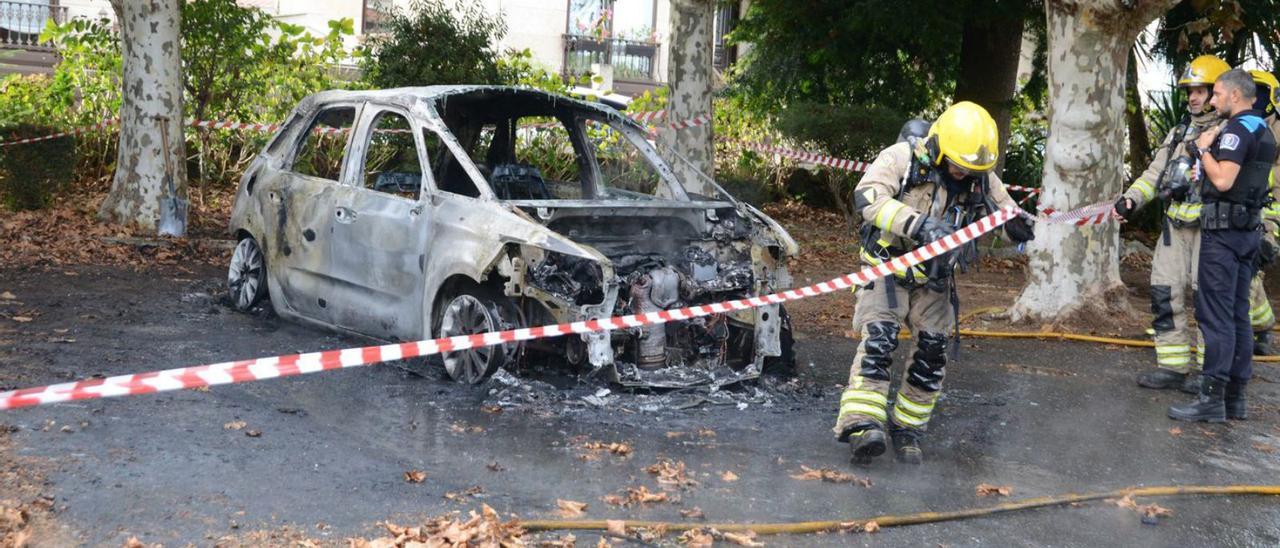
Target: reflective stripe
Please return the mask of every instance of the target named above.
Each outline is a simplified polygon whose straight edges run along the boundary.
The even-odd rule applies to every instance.
[[[920,428],[927,424],[929,416],[921,417],[912,416],[899,407],[895,406],[893,416],[895,422],[901,425]]]
[[[1269,302],[1265,302],[1250,310],[1250,315],[1251,325],[1256,326],[1265,326],[1274,321],[1275,317]]]
[[[877,227],[885,231],[892,232],[893,222],[900,211],[907,207],[901,202],[890,198],[881,208],[877,214],[874,223]]]
[[[1166,215],[1172,219],[1183,222],[1194,222],[1200,219],[1202,211],[1202,204],[1196,203],[1174,203],[1168,209]]]
[[[841,404],[857,401],[882,407],[887,406],[887,396],[874,391],[860,390],[846,390],[842,396],[841,400]]]
[[[838,420],[842,420],[845,416],[850,414],[866,416],[877,419],[883,423],[886,419],[886,414],[884,408],[858,402],[841,403]]]
[[[915,281],[922,283],[926,282],[928,278],[919,264],[908,269]],[[879,266],[883,261],[870,254],[864,249],[860,254],[860,256],[864,262],[872,266]],[[906,278],[906,272],[896,271],[894,275],[900,278]]]
[[[930,402],[926,404],[922,404],[912,401],[900,392],[898,395],[895,406],[896,407],[900,406],[905,410],[915,415],[927,417],[932,411],[934,407],[934,402]]]
[[[1271,220],[1280,220],[1280,203],[1275,203],[1262,210],[1262,215],[1264,219]]]
[[[1160,365],[1181,366],[1190,364],[1190,354],[1182,354],[1184,355],[1172,356],[1161,356],[1157,358],[1157,363]]]
[[[1155,189],[1153,185],[1143,180],[1139,179],[1131,186],[1131,189],[1137,189],[1143,197],[1145,201],[1151,201],[1155,196]]]
[[[1154,348],[1158,354],[1187,353],[1191,352],[1191,345],[1158,345]]]

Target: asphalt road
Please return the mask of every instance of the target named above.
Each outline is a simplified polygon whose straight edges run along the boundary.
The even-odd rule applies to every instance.
[[[753,522],[859,518],[877,515],[960,509],[1027,497],[1152,485],[1280,483],[1280,367],[1260,365],[1249,422],[1201,426],[1176,424],[1164,417],[1165,408],[1185,396],[1138,389],[1131,379],[1152,361],[1149,351],[1070,343],[965,339],[959,362],[949,366],[948,389],[925,440],[926,464],[910,468],[885,457],[868,467],[853,467],[829,430],[855,343],[849,340],[807,336],[799,325],[800,376],[712,394],[620,394],[597,382],[580,383],[550,368],[518,372],[477,387],[456,385],[431,368],[416,374],[399,367],[371,367],[194,391],[73,403],[0,413],[14,455],[47,461],[45,493],[55,499],[57,521],[85,544],[119,545],[131,536],[167,545],[198,544],[286,528],[321,541],[377,535],[379,520],[402,523],[483,504],[526,518],[554,518],[557,498],[586,502],[588,518],[685,520],[679,511],[700,508],[708,521]],[[0,386],[9,388],[282,353],[334,348],[366,342],[291,324],[265,314],[237,314],[218,302],[222,272],[215,270],[135,272],[71,267],[65,272],[0,270],[0,291],[12,292],[17,300],[0,304],[0,313],[33,317],[23,324],[0,317]],[[1020,512],[958,522],[883,529],[879,532],[764,538],[772,545],[1123,546],[1275,546],[1280,543],[1280,498],[1154,498],[1174,514],[1147,525],[1136,511],[1105,503]],[[660,490],[646,468],[663,457],[684,463],[699,485],[670,492],[678,501],[622,509],[601,500],[635,485]],[[802,466],[838,470],[871,480],[869,486],[796,480]],[[623,457],[583,447],[591,441],[628,443],[634,452]],[[981,482],[1012,489],[1008,498],[977,496]],[[427,473],[422,484],[404,481],[410,469]]]

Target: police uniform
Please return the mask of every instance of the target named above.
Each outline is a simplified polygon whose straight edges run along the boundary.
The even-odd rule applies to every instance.
[[[1216,160],[1236,163],[1241,167],[1231,187],[1225,192],[1220,191],[1202,175],[1202,236],[1196,305],[1196,317],[1205,338],[1204,387],[1201,394],[1221,398],[1228,383],[1243,387],[1251,376],[1253,335],[1249,320],[1249,284],[1255,273],[1255,259],[1260,243],[1261,211],[1267,200],[1269,178],[1277,155],[1275,138],[1258,110],[1247,110],[1233,116],[1215,140],[1209,151]],[[1171,417],[1179,418],[1174,407],[1170,411]]]
[[[926,429],[941,390],[947,359],[947,347],[956,324],[956,301],[949,268],[934,268],[938,261],[953,261],[950,254],[890,278],[879,280],[857,291],[854,325],[861,335],[834,429],[839,440],[854,443],[856,460],[858,437],[870,431],[879,434],[887,424],[893,429],[895,448],[903,460],[902,444],[912,443]],[[942,225],[959,226],[988,211],[1017,205],[996,175],[985,173],[960,181],[951,180],[944,162],[923,141],[901,142],[882,151],[872,163],[853,192],[863,220],[861,259],[867,264],[878,264],[934,239],[920,236],[922,226]],[[891,358],[899,343],[899,332],[905,322],[916,342],[916,349],[890,410],[889,399]],[[1026,241],[1033,237],[1029,224],[1019,217],[1005,227],[1013,240]],[[915,446],[914,462],[919,462],[919,448]],[[934,127],[945,123],[942,117]]]

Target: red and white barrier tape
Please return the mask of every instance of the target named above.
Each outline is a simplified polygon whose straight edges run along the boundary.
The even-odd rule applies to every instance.
[[[498,344],[651,325],[793,301],[839,291],[892,275],[958,248],[1001,225],[1019,214],[1013,207],[994,212],[944,237],[884,263],[821,283],[762,296],[670,310],[545,326],[376,346],[277,356],[117,376],[15,390],[0,393],[0,409],[13,409],[52,403],[151,393],[245,382],[374,364]]]
[[[1113,209],[1113,201],[1104,201],[1065,212],[1059,212],[1051,208],[1045,208],[1036,219],[1041,222],[1052,224],[1073,224],[1077,226],[1098,225],[1110,222]]]
[[[117,123],[118,119],[108,119],[96,124],[80,128],[76,128],[71,130],[38,137],[17,139],[6,141],[0,141],[0,147],[22,144],[54,139],[72,135],[77,135],[92,131],[104,129]]]
[[[732,141],[746,148],[778,155],[800,161],[823,165],[840,169],[859,172],[864,172],[870,164],[865,162],[838,158],[817,153],[810,152],[796,151],[773,145],[740,141]]]

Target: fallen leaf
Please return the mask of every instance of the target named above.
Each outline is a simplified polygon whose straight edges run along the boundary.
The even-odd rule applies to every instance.
[[[192,391],[197,392],[209,392],[210,388],[207,386],[197,386],[195,387],[186,389]]]
[[[411,483],[422,483],[426,479],[427,475],[425,472],[418,470],[412,470],[404,472],[404,478],[406,482]]]
[[[698,429],[698,436],[706,438],[712,438],[716,437],[716,432],[710,428]]]
[[[686,434],[685,432],[675,431],[669,431],[665,434],[668,439],[671,439],[685,436]]]
[[[485,492],[481,486],[474,486],[460,492],[448,492],[443,496],[446,500],[457,501],[463,500],[467,497],[477,495]]]
[[[1006,486],[999,486],[983,483],[976,487],[977,496],[989,496],[993,495],[1004,496],[1009,496],[1012,491],[1010,487]]]
[[[754,547],[764,546],[764,544],[755,541],[756,533],[752,531],[747,531],[743,533],[737,533],[727,532],[721,533],[724,539],[732,543],[743,546]]]
[[[690,519],[705,519],[705,514],[700,508],[696,507],[694,508],[680,511],[680,515],[685,518]]]
[[[1176,437],[1182,435],[1183,431],[1180,427],[1173,427],[1168,430],[1169,434]]]
[[[588,505],[585,503],[569,500],[557,499],[558,515],[567,518],[578,517],[583,515]]]
[[[633,450],[629,444],[618,442],[609,443],[594,441],[590,441],[583,444],[584,448],[591,451],[607,452],[619,456],[629,456]]]
[[[32,317],[24,316],[12,316],[11,319],[16,322],[21,323],[25,323],[33,321]]]
[[[576,538],[573,534],[569,534],[564,537],[553,540],[544,540],[539,542],[538,546],[541,548],[575,548]],[[406,543],[406,548],[409,548],[410,544]],[[423,544],[421,545],[425,547],[429,545]]]
[[[867,533],[876,533],[881,529],[877,521],[868,521],[863,527],[863,531]]]
[[[480,409],[485,413],[496,414],[501,414],[503,411],[502,407],[495,405],[482,405]],[[569,538],[573,538],[571,534]]]
[[[618,495],[614,494],[608,494],[602,497],[602,499],[605,503],[612,505],[619,506],[626,506],[628,503],[627,499]]]
[[[3,291],[5,292],[0,293],[0,300],[16,300],[17,297],[12,293],[8,291]]]
[[[714,544],[714,537],[699,529],[690,529],[681,535],[678,540],[690,548],[711,548]]]
[[[224,429],[229,430],[240,430],[246,427],[247,423],[244,421],[232,421],[224,424]]]
[[[600,537],[596,545],[596,548],[609,548],[613,545],[603,537]]]
[[[646,472],[656,476],[658,483],[665,486],[684,487],[692,487],[698,485],[697,481],[690,478],[687,473],[685,464],[681,461],[673,461],[666,458],[662,458],[657,463],[645,468]]]
[[[1278,450],[1273,446],[1261,443],[1253,443],[1253,448],[1268,454],[1274,453]]]
[[[132,536],[124,543],[123,548],[143,548],[145,545],[137,538]]]
[[[499,472],[504,471],[507,469],[501,465],[497,461],[493,461],[485,466],[491,471],[494,472]]]
[[[247,437],[256,438],[261,437],[262,432],[258,430],[248,430],[244,432]]]
[[[801,473],[791,475],[790,477],[794,479],[806,481],[817,480],[830,483],[856,483],[866,487],[871,487],[872,483],[870,479],[858,477],[854,475],[825,468],[819,469],[814,469],[801,465]]]
[[[606,520],[606,529],[607,533],[614,536],[623,537],[627,536],[625,521],[621,520]]]
[[[725,471],[720,475],[722,481],[729,482],[735,482],[740,478],[736,474],[731,471]]]

